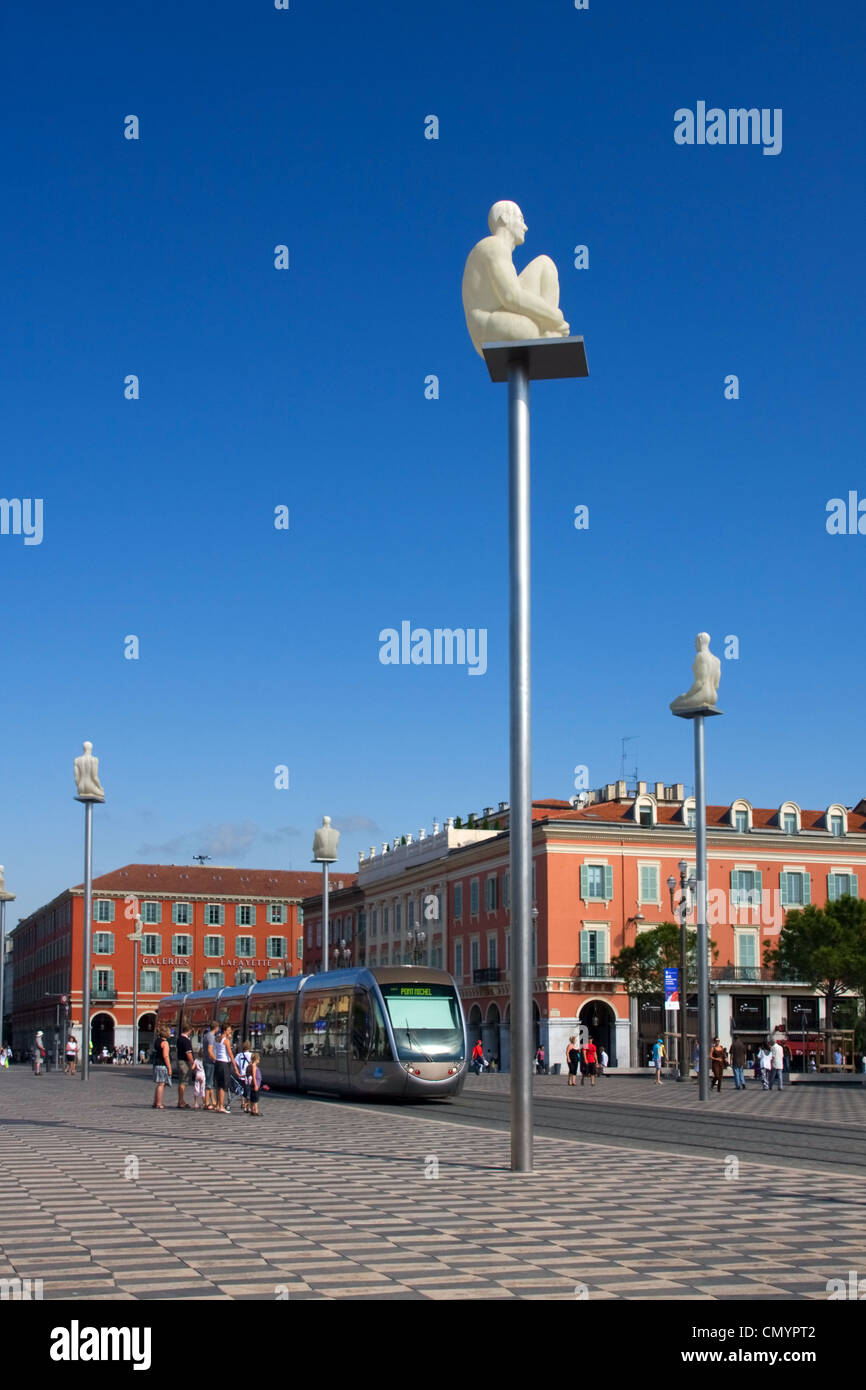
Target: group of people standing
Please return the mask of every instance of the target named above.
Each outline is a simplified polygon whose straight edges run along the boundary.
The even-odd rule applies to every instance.
[[[604,1048],[599,1050],[591,1038],[580,1047],[577,1043],[576,1035],[570,1035],[566,1049],[566,1059],[569,1086],[576,1086],[576,1078],[579,1072],[581,1080],[580,1085],[584,1086],[587,1076],[590,1080],[590,1085],[594,1087],[597,1075],[602,1075],[608,1064],[608,1056]]]
[[[784,1073],[789,1069],[790,1063],[784,1047],[779,1041],[762,1045],[754,1056],[750,1056],[746,1043],[735,1037],[729,1052],[716,1036],[710,1052],[710,1063],[712,1075],[711,1088],[720,1092],[722,1079],[726,1067],[730,1064],[733,1074],[735,1089],[742,1092],[746,1089],[745,1072],[749,1066],[753,1066],[755,1079],[760,1080],[763,1091],[768,1091],[774,1088],[782,1089]]]
[[[177,1109],[202,1109],[224,1114],[230,1113],[230,1085],[233,1078],[243,1098],[243,1113],[260,1116],[259,1101],[262,1084],[259,1052],[252,1052],[250,1040],[244,1041],[238,1053],[233,1052],[231,1026],[213,1019],[201,1036],[201,1056],[196,1056],[190,1028],[183,1028],[177,1038],[178,1090]],[[169,1042],[170,1030],[162,1025],[157,1031],[151,1058],[154,1071],[155,1092],[152,1108],[164,1109],[164,1087],[172,1085],[172,1066]],[[187,1086],[193,1087],[194,1103],[191,1107],[185,1099]]]

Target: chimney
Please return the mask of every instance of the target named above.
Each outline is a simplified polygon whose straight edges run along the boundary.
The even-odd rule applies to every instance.
[[[684,798],[684,784],[677,783],[672,786],[673,799],[681,802]]]
[[[655,784],[655,796],[657,801],[662,801],[666,796],[666,789],[663,782],[657,782]]]
[[[603,800],[607,802],[615,800],[616,789],[614,784],[605,784],[604,791]]]
[[[637,784],[637,791],[638,795],[642,795],[646,794],[647,783],[644,781],[639,781]]]
[[[615,785],[615,795],[617,800],[627,798],[627,784],[625,780],[619,779]]]

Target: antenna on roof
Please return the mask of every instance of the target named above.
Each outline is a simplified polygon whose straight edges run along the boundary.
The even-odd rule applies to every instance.
[[[208,855],[202,854],[192,856],[194,860],[200,864],[200,866],[204,866],[205,863],[210,861],[212,857]]]
[[[639,740],[639,736],[626,736],[621,739],[621,745],[622,749],[621,756],[620,780],[625,780],[626,776],[626,758],[627,760],[626,743]],[[636,763],[634,771],[635,787],[637,786],[637,775],[638,771],[637,764],[637,755],[636,758]]]

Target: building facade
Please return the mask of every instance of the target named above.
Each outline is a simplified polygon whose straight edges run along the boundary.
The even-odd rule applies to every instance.
[[[90,1029],[95,1056],[105,1047],[133,1046],[134,944],[128,938],[139,915],[142,922],[137,1003],[140,1048],[151,1044],[157,1002],[165,995],[301,972],[304,898],[320,880],[316,873],[192,866],[129,865],[93,880]],[[12,935],[15,970],[12,1009],[12,1040],[15,1051],[27,1052],[39,1028],[52,1043],[68,1029],[82,1042],[84,894],[81,885],[67,890],[18,924]]]

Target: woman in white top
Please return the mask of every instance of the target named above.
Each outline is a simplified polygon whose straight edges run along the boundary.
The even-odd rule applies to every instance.
[[[768,1047],[763,1046],[759,1049],[758,1058],[760,1068],[762,1089],[765,1090],[770,1090],[770,1071],[772,1063],[772,1053]]]
[[[214,1076],[214,1087],[217,1097],[217,1103],[216,1110],[221,1113],[230,1113],[224,1103],[227,1089],[230,1068],[237,1074],[237,1070],[231,1050],[231,1030],[230,1025],[226,1023],[216,1037],[214,1044],[215,1057]]]

